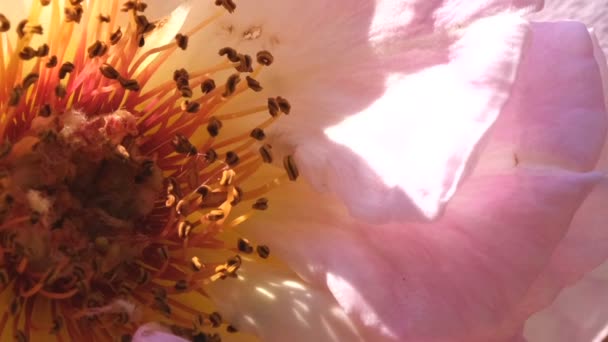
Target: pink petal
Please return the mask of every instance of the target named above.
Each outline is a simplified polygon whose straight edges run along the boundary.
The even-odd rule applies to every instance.
[[[605,61],[596,61],[593,44],[586,27],[578,22],[558,22],[556,23],[532,23],[532,43],[526,51],[512,94],[492,134],[491,141],[482,158],[482,167],[501,168],[510,167],[519,163],[548,165],[575,170],[592,170],[596,164],[606,137],[608,122],[606,114],[604,90],[598,65],[605,65]]]
[[[291,341],[362,341],[358,331],[327,290],[323,288],[317,288],[300,280],[296,275],[277,265],[273,265],[271,261],[258,262],[245,257],[243,265],[239,270],[238,278],[215,282],[204,289],[217,304],[224,317],[241,331],[254,333],[263,341],[276,342]]]
[[[281,252],[307,280],[326,284],[344,308],[366,325],[402,340],[427,341],[441,340],[447,336],[456,341],[484,341],[491,339],[524,338],[517,334],[530,314],[546,305],[565,283],[564,279],[552,279],[546,275],[578,276],[605,258],[604,254],[590,256],[601,251],[603,244],[590,248],[591,239],[601,237],[604,214],[596,208],[607,198],[603,185],[597,187],[577,214],[576,211],[594,185],[606,179],[599,173],[587,174],[565,171],[593,169],[606,138],[606,117],[597,57],[585,28],[575,23],[533,25],[533,39],[522,64],[513,97],[489,140],[487,154],[482,156],[480,166],[455,197],[442,219],[432,225],[399,226],[393,225],[372,227],[351,223],[337,212],[328,213],[325,219],[302,214],[302,223],[290,226],[291,239],[304,246],[301,250],[293,243],[285,242],[286,234],[282,234],[279,242],[287,245]],[[545,69],[537,64],[544,51],[553,51],[551,58],[561,63],[559,68]],[[570,84],[570,91],[563,91],[559,97],[544,97],[543,88]],[[327,211],[316,198],[316,206],[305,208],[316,216]],[[560,49],[555,46],[554,33],[559,33],[559,42],[568,41],[570,49]],[[572,243],[564,245],[577,230],[589,232],[589,238],[576,243],[585,234],[575,233]],[[553,272],[550,265],[565,266],[568,272]],[[555,259],[563,249],[570,260]],[[571,124],[567,129],[558,124],[561,119]],[[519,156],[517,166],[512,157],[515,150]],[[325,228],[311,230],[311,226],[326,224]],[[550,151],[560,151],[558,159],[552,156]],[[326,227],[343,225],[347,230]],[[531,98],[522,97],[523,88],[526,92]],[[559,106],[553,107],[552,101],[558,101]],[[292,207],[288,214],[295,215]]]
[[[402,341],[443,341],[448,337],[453,341],[486,341],[492,338],[511,338],[518,332],[523,320],[511,322],[510,309],[514,308],[548,260],[553,250],[567,230],[569,221],[580,203],[600,177],[597,173],[583,174],[557,170],[520,168],[498,174],[476,177],[469,180],[455,197],[442,219],[433,224],[408,225],[394,224],[373,227],[352,221],[338,211],[326,208],[327,202],[318,197],[305,208],[298,208],[288,199],[281,199],[281,204],[289,208],[286,220],[298,220],[286,230],[279,217],[274,218],[274,224],[257,231],[266,241],[273,242],[275,250],[302,276],[313,283],[326,284],[344,309],[364,325]],[[503,330],[496,329],[507,321],[511,324]]]
[[[532,341],[541,341],[564,342],[578,341],[601,342],[608,336],[608,266],[604,265],[586,276],[573,287],[563,291],[552,305],[532,317],[526,325],[526,336]]]
[[[593,44],[584,26],[574,22],[562,22],[549,24],[533,24],[535,40],[524,60],[514,94],[497,126],[486,154],[482,157],[481,168],[493,167],[498,168],[514,165],[514,158],[521,164],[542,164],[577,170],[598,170],[608,173],[608,141],[606,137],[607,116],[605,108],[606,63],[599,47]],[[524,318],[550,303],[561,289],[572,284],[608,258],[608,254],[601,241],[608,241],[605,223],[608,219],[608,213],[604,208],[608,194],[608,180],[604,179],[592,192],[575,215],[567,233],[554,252],[550,262],[532,285],[516,311],[520,317]],[[551,92],[543,91],[550,84]]]
[[[540,21],[569,20],[581,21],[594,30],[600,38],[600,45],[605,52],[608,52],[608,24],[606,20],[608,16],[608,7],[602,1],[576,0],[545,0],[545,6],[540,12],[530,15],[532,19]]]
[[[480,140],[493,123],[508,98],[519,60],[520,50],[527,33],[527,24],[514,16],[498,16],[477,21],[466,29],[458,41],[445,42],[446,46],[432,46],[438,50],[445,49],[445,55],[428,63],[435,64],[411,73],[392,76],[386,80],[386,93],[367,108],[325,131],[330,140],[347,148],[335,154],[333,147],[327,152],[327,141],[323,139],[311,139],[296,147],[297,156],[305,175],[318,187],[325,186],[337,193],[346,203],[352,213],[360,217],[384,221],[420,214],[427,218],[435,218],[456,189]],[[340,172],[358,158],[363,159],[352,172],[360,175],[347,178]],[[404,196],[392,196],[376,201],[370,207],[367,195],[377,200],[392,190],[403,191],[409,200],[403,200]],[[388,208],[401,207],[398,213]],[[362,190],[366,196],[359,196]]]

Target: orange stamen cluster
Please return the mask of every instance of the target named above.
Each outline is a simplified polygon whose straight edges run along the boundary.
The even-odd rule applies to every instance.
[[[243,93],[263,90],[256,76],[274,61],[269,51],[261,51],[253,58],[228,47],[219,51],[218,64],[201,70],[178,69],[161,84],[152,84],[151,78],[174,54],[193,46],[193,36],[221,16],[236,9],[234,1],[215,1],[219,11],[162,46],[147,46],[146,40],[164,24],[148,18],[144,1],[92,0],[68,0],[63,7],[58,0],[34,0],[28,19],[8,18],[0,13],[0,220],[0,290],[7,302],[5,311],[0,314],[0,338],[13,337],[21,342],[44,335],[44,340],[127,340],[141,322],[160,321],[175,333],[195,340],[220,341],[221,333],[212,330],[224,326],[226,332],[235,333],[237,328],[224,322],[218,312],[201,312],[179,301],[179,294],[194,293],[206,298],[205,284],[236,276],[244,256],[255,253],[262,259],[269,258],[269,246],[252,244],[245,238],[228,244],[220,234],[269,206],[263,194],[286,179],[295,180],[299,173],[291,155],[283,159],[286,175],[248,191],[239,186],[264,164],[273,162],[272,147],[263,143],[266,128],[292,108],[282,96],[261,100],[259,106],[227,113],[224,106]],[[223,138],[224,122],[266,112],[267,119],[244,132]],[[235,205],[251,200],[249,212],[230,220]],[[211,250],[228,256],[221,260],[206,261]],[[41,307],[48,308],[46,318],[39,321]],[[149,204],[130,208],[128,202],[145,202]],[[49,24],[41,25],[40,18],[49,18]]]

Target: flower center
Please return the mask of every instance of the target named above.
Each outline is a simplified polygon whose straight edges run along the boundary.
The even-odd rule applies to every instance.
[[[264,143],[266,127],[291,110],[289,102],[280,96],[268,98],[248,108],[227,112],[226,105],[246,92],[259,93],[263,88],[255,77],[274,61],[271,52],[261,50],[254,58],[227,47],[220,50],[216,65],[199,70],[178,69],[157,85],[150,80],[174,53],[188,49],[192,36],[226,13],[237,9],[232,0],[214,1],[221,9],[185,33],[170,33],[176,21],[151,21],[144,15],[147,5],[141,1],[88,1],[70,0],[63,8],[57,0],[34,1],[29,18],[18,21],[0,14],[0,121],[0,223],[0,286],[9,304],[0,318],[0,330],[3,339],[9,330],[19,340],[47,334],[78,340],[128,339],[139,323],[158,320],[179,335],[195,339],[218,340],[222,333],[212,331],[223,325],[232,334],[236,328],[223,322],[218,312],[204,312],[179,300],[185,292],[205,298],[204,285],[236,276],[244,255],[253,254],[265,260],[270,254],[266,245],[254,245],[244,238],[227,238],[222,234],[269,206],[263,194],[286,180],[295,180],[299,173],[291,156],[283,159],[285,174],[262,184],[243,186],[264,164],[273,163],[272,147]],[[257,116],[267,117],[258,124],[236,134],[223,126],[230,121]],[[250,202],[250,209],[231,219],[235,205]],[[48,26],[37,23],[42,14],[51,19]],[[126,13],[122,28],[120,11]],[[41,37],[45,42],[34,45]]]

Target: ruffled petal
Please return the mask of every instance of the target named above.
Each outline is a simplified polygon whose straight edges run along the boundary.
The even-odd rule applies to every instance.
[[[601,176],[595,173],[575,173],[562,170],[517,168],[503,173],[471,178],[456,195],[442,219],[432,224],[392,224],[372,227],[350,219],[318,195],[300,209],[289,197],[276,200],[289,211],[274,214],[273,224],[255,232],[261,240],[272,242],[274,249],[306,280],[328,286],[342,307],[362,325],[400,341],[443,341],[448,337],[453,341],[482,341],[513,338],[520,330],[524,320],[511,316],[511,312],[526,293],[528,287],[540,273],[568,227],[568,223],[581,202]],[[286,222],[291,222],[288,230],[284,229]]]
[[[278,266],[266,262],[260,263],[247,259],[239,270],[238,278],[216,282],[207,287],[206,291],[216,303],[224,316],[240,330],[254,333],[264,341],[335,341],[363,341],[356,328],[331,296],[326,289],[314,287],[302,281],[295,275]]]
[[[547,165],[574,170],[585,171],[593,169],[597,162],[606,137],[608,119],[606,115],[605,96],[600,66],[606,67],[600,51],[597,59],[592,40],[585,26],[577,22],[556,22],[554,23],[533,23],[531,44],[525,53],[512,94],[495,128],[492,132],[491,140],[482,158],[482,167],[497,168],[508,168],[519,164],[530,165]]]
[[[497,125],[486,153],[482,158],[480,169],[488,167],[503,168],[519,165],[549,165],[577,170],[597,170],[604,173],[608,172],[608,142],[606,135],[608,117],[605,104],[606,62],[595,40],[590,38],[585,27],[576,22],[559,22],[555,23],[533,23],[534,42],[523,62],[513,96]],[[524,318],[551,303],[560,291],[575,282],[607,259],[608,253],[601,245],[608,237],[605,227],[608,215],[604,208],[608,195],[608,179],[604,178],[592,191],[575,215],[566,234],[555,250],[549,262],[519,304],[515,314]],[[561,48],[567,40],[568,49]],[[548,84],[552,92],[545,91]],[[559,39],[550,39],[555,34]]]
[[[348,150],[341,153],[323,152],[328,147],[325,139],[311,139],[302,143],[296,152],[303,169],[303,174],[313,180],[313,184],[321,184],[337,193],[345,202],[354,215],[378,221],[386,221],[397,218],[420,216],[434,219],[454,193],[480,140],[495,121],[510,93],[520,55],[520,49],[527,34],[527,24],[516,17],[508,15],[481,19],[467,28],[460,39],[449,47],[443,60],[436,60],[436,65],[421,69],[416,73],[396,75],[387,80],[385,94],[363,111],[326,130],[325,134],[332,142],[345,146]],[[362,160],[354,172],[364,176],[345,178],[341,171],[349,165],[353,153]],[[403,191],[410,201],[390,201],[396,196],[381,197],[393,189]],[[372,202],[360,195],[362,191],[377,200]],[[358,179],[368,179],[366,183],[357,183]],[[399,211],[388,209],[398,207]],[[484,54],[478,53],[483,48]]]

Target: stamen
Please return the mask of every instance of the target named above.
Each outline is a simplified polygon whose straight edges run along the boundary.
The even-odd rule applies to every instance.
[[[259,148],[259,152],[262,158],[265,163],[272,163],[273,159],[272,152],[272,147],[266,143]]]
[[[58,73],[60,79],[64,79],[67,75],[69,73],[73,72],[75,68],[74,64],[70,62],[64,62],[60,68],[59,73],[59,75]]]
[[[270,250],[268,246],[264,245],[260,245],[256,247],[256,251],[260,257],[264,259],[268,258],[270,254]]]
[[[222,96],[226,98],[234,94],[235,93],[237,84],[241,81],[240,76],[239,74],[234,74],[230,76],[229,77],[226,82],[224,94],[223,92]]]
[[[289,155],[284,158],[283,163],[285,170],[286,170],[290,180],[294,181],[298,178],[299,174],[299,172],[296,164],[294,158],[290,155]]]
[[[115,32],[113,32],[110,36],[110,44],[112,45],[116,45],[121,39],[123,35],[122,31],[120,27],[118,27]]]
[[[10,26],[10,21],[2,14],[0,14],[0,32],[6,32],[10,30],[11,24]]]
[[[266,136],[264,130],[258,127],[254,128],[256,129],[253,129],[250,135],[253,138],[259,141],[260,141],[264,140]]]
[[[256,92],[263,90],[263,89],[259,82],[251,77],[250,76],[246,76],[246,80],[249,88]]]
[[[161,84],[152,87],[150,79],[178,49],[184,50],[195,41],[194,34],[237,7],[232,0],[216,0],[216,5],[223,7],[168,44],[140,51],[150,33],[165,24],[142,15],[147,6],[143,1],[103,1],[68,0],[63,8],[49,0],[33,4],[29,19],[17,23],[17,47],[5,46],[10,58],[0,70],[5,86],[0,101],[6,108],[0,132],[0,161],[6,165],[0,174],[3,192],[0,196],[0,245],[5,257],[0,273],[0,287],[12,291],[0,329],[12,318],[14,334],[28,340],[35,328],[60,341],[67,335],[71,340],[100,339],[130,339],[139,319],[165,321],[178,336],[200,336],[208,341],[220,341],[220,335],[203,330],[224,325],[231,334],[238,329],[223,322],[218,313],[202,314],[177,298],[178,293],[189,292],[206,296],[204,287],[211,282],[236,277],[243,261],[238,254],[221,264],[205,260],[208,251],[220,250],[268,258],[270,250],[264,245],[253,245],[244,237],[230,247],[222,233],[269,208],[265,193],[287,179],[299,177],[294,160],[284,159],[285,175],[245,191],[239,186],[273,158],[270,145],[261,145],[258,156],[253,145],[266,138],[265,128],[292,109],[288,101],[279,96],[270,98],[267,104],[225,112],[225,105],[250,89],[252,94],[264,90],[257,77],[275,59],[268,51],[260,51],[253,57],[230,48],[220,49],[220,63],[191,72],[181,67]],[[225,132],[223,122],[268,111],[272,115],[239,132]],[[40,299],[50,302],[51,315],[41,326],[31,321]],[[36,24],[42,7],[52,4],[49,28]],[[131,22],[122,29],[116,25],[120,10],[127,12]],[[246,213],[225,223],[238,204],[245,205]],[[0,14],[0,33],[11,30],[10,19]],[[46,30],[46,43],[33,45],[30,39]],[[192,256],[197,249],[205,249],[205,255]],[[227,76],[225,83],[216,85],[215,80]],[[226,139],[215,141],[222,134]]]
[[[273,55],[269,52],[264,50],[265,51],[261,51],[256,54],[257,62],[262,65],[269,66],[273,63],[274,59]]]
[[[45,65],[48,68],[53,68],[58,65],[58,60],[57,56],[51,56]]]
[[[99,40],[95,42],[87,49],[89,58],[101,57],[102,56],[106,53],[108,49],[107,45],[103,42]]]
[[[178,33],[175,38],[177,44],[180,49],[185,50],[187,49],[189,39],[188,36]]]
[[[221,121],[215,117],[211,117],[207,126],[207,130],[211,137],[217,137],[219,134],[219,132],[223,125]]]
[[[236,4],[232,1],[234,0],[215,0],[215,5],[224,7],[229,13],[233,13],[236,8]]]

